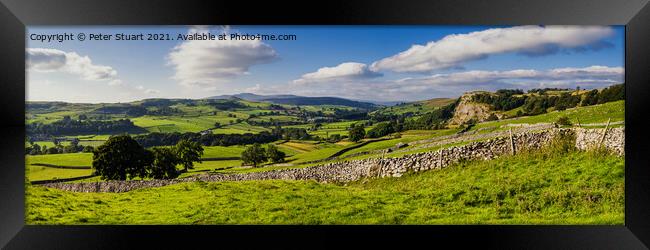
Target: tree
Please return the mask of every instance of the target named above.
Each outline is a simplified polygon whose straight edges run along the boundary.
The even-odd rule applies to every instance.
[[[215,128],[220,128],[221,126],[222,125],[218,122],[215,122],[214,127]]]
[[[180,173],[176,168],[177,165],[181,163],[180,159],[174,149],[169,147],[154,147],[150,150],[153,156],[153,160],[152,164],[148,166],[148,176],[157,179],[172,179],[178,177]]]
[[[367,137],[372,138],[376,138],[384,136],[394,132],[396,132],[392,123],[388,122],[381,122],[383,123],[379,123],[374,127],[368,131],[367,136]]]
[[[363,124],[353,124],[349,132],[349,137],[351,141],[356,142],[357,142],[364,138],[366,133],[365,132],[365,128]]]
[[[176,153],[180,161],[179,164],[184,165],[184,172],[188,172],[188,169],[193,169],[193,162],[197,162],[201,163],[201,157],[203,154],[204,150],[201,144],[197,142],[194,142],[186,140],[181,140],[176,144],[175,149]]]
[[[93,160],[92,164],[96,174],[100,176],[104,180],[125,180],[139,177],[143,178],[147,176],[147,167],[151,165],[153,161],[152,153],[143,148],[140,144],[128,135],[111,136],[106,142],[97,148],[93,153]]]
[[[34,155],[41,154],[41,149],[40,145],[36,144],[33,144],[30,149],[29,153],[30,155]]]
[[[266,152],[266,156],[274,163],[279,163],[284,162],[286,154],[278,149],[277,146],[276,146],[272,144],[268,144]]]
[[[267,156],[265,150],[257,143],[256,143],[249,147],[248,147],[242,152],[241,157],[244,164],[252,164],[254,168],[255,167],[260,163],[266,162],[267,160]]]

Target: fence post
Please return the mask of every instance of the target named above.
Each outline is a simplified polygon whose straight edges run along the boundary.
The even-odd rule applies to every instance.
[[[609,125],[610,125],[611,118],[608,118],[608,121],[604,130],[603,134],[599,143],[598,146],[601,146],[603,143],[605,139]]]
[[[512,132],[512,128],[510,128],[509,131],[510,139],[511,149],[512,155],[515,155],[515,148],[513,136]]]

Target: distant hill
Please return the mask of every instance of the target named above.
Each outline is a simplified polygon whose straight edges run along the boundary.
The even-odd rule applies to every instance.
[[[277,104],[300,105],[336,105],[367,109],[372,109],[377,107],[377,105],[369,102],[364,102],[335,97],[308,97],[292,95],[260,95],[249,93],[239,93],[241,94],[213,96],[204,99],[230,99],[237,98],[249,101],[254,101],[258,102],[260,101],[269,102]]]
[[[423,114],[439,108],[446,105],[450,104],[457,100],[457,98],[436,98],[432,99],[420,101],[410,102],[402,102],[392,105],[385,105],[389,107],[384,107],[372,113],[376,114],[395,115],[400,115],[408,113],[415,115]]]
[[[251,93],[239,93],[241,94],[229,95],[225,95],[215,96],[204,98],[207,99],[228,99],[237,98],[250,101],[264,101],[270,99],[277,99],[292,98],[299,97],[301,96],[289,95],[259,95]]]

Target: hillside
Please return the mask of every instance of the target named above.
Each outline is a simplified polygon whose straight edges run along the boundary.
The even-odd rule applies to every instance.
[[[407,114],[420,115],[450,104],[454,102],[457,98],[435,98],[421,101],[401,103],[394,105],[395,106],[384,107],[370,113],[371,115],[375,114],[376,115],[380,114],[389,115],[389,114],[396,115],[402,115]]]
[[[269,102],[277,104],[302,105],[336,105],[367,109],[372,109],[377,107],[376,104],[345,99],[336,97],[308,97],[292,95],[258,95],[250,93],[239,93],[241,94],[215,96],[204,98],[207,99],[228,99],[237,98],[250,101],[260,101]]]

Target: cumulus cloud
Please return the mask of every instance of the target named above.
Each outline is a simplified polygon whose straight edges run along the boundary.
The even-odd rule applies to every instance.
[[[251,66],[271,62],[278,57],[278,53],[269,45],[257,40],[229,40],[198,40],[186,41],[174,47],[168,55],[168,63],[175,68],[175,74],[173,78],[179,81],[182,85],[189,86],[193,86],[212,87],[229,79],[246,74]],[[189,30],[187,34],[204,33],[209,33],[208,28],[204,26],[198,26]],[[224,32],[229,32],[228,29],[223,29]]]
[[[86,80],[114,80],[118,72],[109,66],[99,65],[93,64],[92,60],[87,56],[81,56],[75,52],[67,52],[55,49],[37,48],[26,48],[27,67],[29,70],[33,70],[37,72],[63,72],[77,75]]]
[[[550,54],[566,49],[581,51],[592,49],[598,49],[611,45],[602,41],[606,37],[611,36],[614,32],[612,28],[604,26],[519,26],[507,28],[497,28],[463,34],[457,34],[449,35],[437,41],[431,41],[424,45],[414,45],[408,49],[395,55],[379,60],[371,64],[370,68],[374,71],[388,70],[398,72],[410,72],[427,73],[433,70],[462,67],[463,63],[485,58],[495,54],[508,53],[518,53],[531,56],[536,56]]]
[[[294,80],[295,83],[316,82],[323,81],[352,80],[366,79],[378,77],[382,76],[382,74],[369,69],[368,65],[362,63],[352,62],[346,62],[338,65],[334,67],[325,67],[321,68],[314,72],[309,73],[302,75],[301,79]]]

